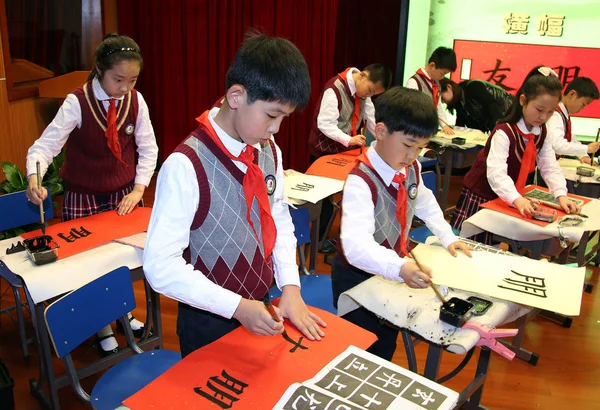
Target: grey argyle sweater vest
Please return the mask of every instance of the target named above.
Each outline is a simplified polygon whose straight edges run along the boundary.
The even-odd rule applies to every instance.
[[[374,237],[375,241],[386,248],[395,250],[401,257],[405,256],[400,251],[400,236],[401,232],[400,225],[395,215],[398,190],[391,185],[387,186],[377,172],[363,162],[359,162],[350,173],[360,177],[366,182],[371,191],[371,199],[374,205],[374,218],[375,222]],[[406,209],[406,217],[407,225],[404,229],[404,234],[407,238],[413,218],[415,213],[416,207],[419,178],[418,166],[415,161],[409,168],[408,176],[404,182],[404,186],[407,192],[407,196],[408,205]],[[343,260],[348,267],[348,263],[342,251]]]
[[[251,211],[251,219],[259,236],[258,241],[246,217],[247,207],[242,186],[244,174],[222,151],[203,130],[200,126],[174,150],[187,156],[194,166],[199,188],[199,204],[190,229],[189,247],[183,253],[184,259],[213,282],[248,299],[260,299],[265,296],[273,282],[273,264],[265,262],[262,238],[258,202],[254,200]],[[261,151],[255,157],[255,162],[262,170],[266,180],[270,185],[269,201],[272,206],[276,171],[276,150],[274,142],[270,141],[261,145]]]
[[[411,78],[415,80],[417,84],[418,90],[423,92],[429,96],[435,104],[439,99],[439,95],[433,96],[433,89],[429,79],[419,73],[415,73]],[[441,91],[441,87],[439,81],[435,81],[438,87],[438,93],[442,92]]]
[[[319,129],[317,125],[317,120],[324,92],[328,89],[332,89],[336,96],[338,103],[338,108],[339,114],[337,126],[340,130],[349,135],[352,135],[352,117],[355,106],[355,97],[351,95],[351,91],[347,82],[336,75],[327,82],[320,96],[319,102],[315,108],[315,112],[309,138],[310,152],[313,157],[319,157],[324,155],[333,154],[346,151],[354,147],[346,147],[323,134]],[[359,129],[364,117],[364,109],[365,99],[360,99],[360,114],[357,126]]]

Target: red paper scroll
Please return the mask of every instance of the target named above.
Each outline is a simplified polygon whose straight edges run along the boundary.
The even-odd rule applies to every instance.
[[[363,349],[369,347],[376,339],[375,335],[330,313],[311,307],[328,325],[325,329],[326,335],[321,341],[312,342],[304,338],[300,343],[309,349],[296,348],[281,335],[268,337],[252,335],[242,326],[211,344],[194,352],[137,393],[123,403],[132,410],[159,409],[221,409],[230,406],[234,409],[271,409],[290,385],[295,382],[301,382],[312,377],[335,357],[341,353],[351,344]],[[286,331],[291,339],[297,342],[302,335],[286,320]]]
[[[354,167],[358,161],[358,159],[362,152],[360,148],[336,154],[323,156],[319,158],[310,166],[305,174],[325,177],[345,181],[347,176]]]
[[[152,208],[146,207],[137,207],[130,213],[119,217],[116,211],[109,211],[87,217],[80,218],[50,226],[46,230],[46,234],[51,236],[59,245],[58,258],[63,259],[107,243],[115,239],[121,238],[147,231]],[[20,235],[25,239],[42,235],[41,229]]]

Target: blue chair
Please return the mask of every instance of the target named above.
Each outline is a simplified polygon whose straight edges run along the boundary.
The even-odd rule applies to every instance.
[[[40,216],[39,205],[35,205],[28,201],[24,191],[13,193],[0,196],[0,209],[4,210],[0,214],[0,232],[21,227],[27,225],[40,222]],[[31,312],[34,308],[33,302],[28,299],[29,305],[23,303],[21,299],[21,294],[19,289],[24,287],[22,279],[9,270],[7,266],[0,260],[0,277],[6,280],[11,287],[15,301],[15,305],[0,310],[0,314],[6,314],[18,327],[22,346],[22,350],[24,359],[29,357],[28,345],[34,340],[34,337],[28,337],[25,327],[25,322],[23,312],[23,307],[28,308],[34,328],[36,328],[35,315],[31,315]],[[53,211],[51,195],[49,194],[44,202],[45,220],[53,218]],[[10,314],[13,310],[16,314],[16,319]],[[5,249],[1,249],[0,254],[4,254]],[[25,298],[30,299],[27,294]]]
[[[94,409],[114,409],[121,406],[122,401],[138,391],[181,360],[180,353],[162,349],[143,352],[136,342],[129,321],[128,312],[134,309],[136,305],[130,271],[127,267],[120,267],[69,293],[47,307],[44,314],[51,341],[58,357],[63,359],[70,383],[79,397]],[[101,376],[92,389],[91,396],[83,390],[70,353],[83,342],[105,326],[115,321],[119,319],[124,329],[129,348],[136,354],[120,362]]]
[[[427,238],[434,235],[425,225],[412,229],[409,233],[409,239],[414,243],[425,243]],[[435,193],[436,187],[436,174],[432,171],[428,171],[421,174],[424,185],[428,188]],[[453,228],[454,232],[457,236],[459,232]]]
[[[304,275],[300,275],[301,294],[307,305],[312,306],[337,314],[337,310],[333,305],[333,297],[331,281],[331,276],[326,274],[310,274],[306,267],[306,259],[304,253],[304,245],[310,242],[310,222],[308,209],[303,208],[299,208],[290,210],[295,229],[299,258],[299,268]],[[281,296],[281,292],[277,287],[273,287],[269,292],[269,297],[272,300]]]

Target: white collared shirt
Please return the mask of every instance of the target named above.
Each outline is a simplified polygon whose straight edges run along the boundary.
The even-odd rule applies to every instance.
[[[28,150],[26,164],[28,176],[36,173],[36,162],[40,161],[40,170],[43,177],[54,157],[58,155],[67,141],[70,134],[76,127],[80,128],[82,121],[81,107],[77,98],[74,94],[68,94],[52,122],[46,128],[41,136]],[[158,156],[158,150],[152,125],[150,120],[148,107],[141,93],[137,91],[138,101],[138,114],[134,134],[137,148],[138,158],[136,170],[135,184],[148,186],[155,170]],[[104,92],[96,76],[92,82],[93,95],[101,101],[105,109],[108,110],[110,97]],[[116,100],[122,101],[124,96]]]
[[[200,202],[200,197],[198,183],[193,165],[187,156],[177,152],[170,155],[162,166],[157,179],[157,185],[154,204],[145,246],[143,267],[147,280],[156,291],[193,307],[209,311],[227,318],[232,317],[241,300],[241,296],[212,282],[201,272],[195,270],[193,265],[187,263],[183,257],[183,251],[189,246],[190,228]],[[300,286],[298,270],[296,262],[296,242],[293,225],[284,194],[284,181],[281,150],[276,145],[277,157],[276,187],[271,211],[277,230],[277,236],[273,256],[275,279],[280,288],[286,285]],[[217,135],[231,155],[238,156],[247,145],[231,137],[218,126],[214,119],[220,108],[213,108],[209,113],[209,119]],[[233,162],[242,172],[246,172],[247,166],[241,162],[234,160]],[[260,150],[260,143],[253,146]]]
[[[340,114],[338,107],[338,100],[335,92],[331,89],[327,89],[323,94],[319,112],[317,118],[317,127],[324,135],[347,147],[349,146],[351,136],[345,133],[338,128],[338,121]],[[374,135],[375,121],[375,110],[371,98],[367,97],[364,103],[364,114],[363,118],[366,118],[368,130]],[[356,68],[351,68],[346,75],[346,79],[353,98],[356,92],[356,85],[351,74],[361,71]]]
[[[375,205],[371,199],[372,195],[369,186],[360,176],[350,174],[347,179],[344,187],[342,203],[341,231],[340,237],[346,258],[350,264],[369,273],[382,276],[387,279],[395,281],[403,281],[399,274],[402,267],[405,262],[393,249],[389,249],[376,242],[374,238],[375,222]],[[426,225],[440,240],[445,247],[458,240],[445,220],[433,193],[423,183],[422,178],[419,178],[418,191],[415,216],[425,221]],[[377,142],[373,142],[366,152],[368,158],[374,168],[387,186],[392,185],[397,188],[398,184],[391,181],[396,173],[404,174],[406,170],[396,171],[392,168],[380,157],[375,148]],[[419,162],[419,173],[421,172],[421,167]]]
[[[566,137],[566,129],[561,115],[557,109],[553,114],[546,124],[548,132],[547,138],[551,138],[552,146],[556,154],[574,156],[581,158],[588,156],[587,146],[581,143],[573,133],[572,135],[571,142],[567,141]],[[560,101],[559,105],[569,121],[570,115],[564,104]]]
[[[441,97],[442,89],[440,89],[439,94],[437,108],[438,117],[440,121],[439,122],[440,127],[443,128],[448,122],[447,115],[442,105],[442,101]],[[410,77],[404,87],[419,90],[418,84],[416,79]],[[424,67],[420,69],[432,84],[431,78]]]
[[[513,181],[508,175],[507,170],[508,167],[507,162],[509,154],[509,139],[505,132],[501,130],[497,130],[491,137],[490,150],[488,154],[486,162],[487,166],[487,177],[491,188],[503,201],[510,205],[521,196],[517,190]],[[542,147],[537,154],[536,163],[541,172],[543,178],[548,186],[551,193],[556,197],[567,194],[566,181],[558,163],[555,154],[547,134],[546,138]],[[540,127],[534,126],[531,131],[528,130],[522,117],[517,124],[518,128],[524,133],[532,133],[536,135],[540,135]]]

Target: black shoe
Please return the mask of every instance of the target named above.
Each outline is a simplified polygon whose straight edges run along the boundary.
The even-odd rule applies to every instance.
[[[132,329],[134,337],[140,339],[143,335],[145,327],[141,327],[140,329],[134,330]],[[117,323],[117,329],[119,332],[124,333],[124,330],[120,320],[117,320],[116,325]],[[132,315],[129,319],[130,323],[134,318]],[[148,335],[151,336],[151,333]]]
[[[99,352],[102,357],[106,357],[118,352],[121,350],[118,346],[114,349],[110,350],[104,350],[100,342],[109,338],[114,337],[114,334],[112,334],[101,337],[96,336],[96,341]]]

